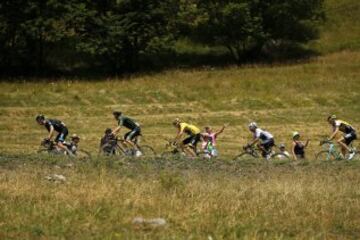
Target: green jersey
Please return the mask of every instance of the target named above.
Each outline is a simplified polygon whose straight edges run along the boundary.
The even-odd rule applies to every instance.
[[[118,124],[119,126],[123,126],[131,130],[133,130],[140,127],[140,126],[137,122],[130,118],[126,116],[121,115],[118,119]]]

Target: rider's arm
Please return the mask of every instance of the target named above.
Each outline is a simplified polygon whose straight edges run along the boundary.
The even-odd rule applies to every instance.
[[[339,127],[336,127],[334,131],[328,140],[331,140],[329,141],[333,140],[339,131]]]
[[[293,142],[292,148],[292,152],[294,160],[297,160],[297,157],[295,153],[295,148],[296,144],[294,143]]]
[[[180,129],[179,129],[177,134],[175,138],[174,137],[174,142],[176,142],[180,139],[183,134],[183,131]]]
[[[250,143],[248,145],[252,146],[256,144],[259,140],[259,138],[254,138],[254,140]]]
[[[115,135],[120,131],[121,127],[122,126],[119,126],[115,128],[111,134]]]
[[[215,133],[215,137],[216,137],[223,132],[226,127],[224,124],[223,126],[219,131]]]
[[[54,128],[51,124],[50,127],[48,128],[50,128],[48,137],[49,141],[52,137],[54,133]]]

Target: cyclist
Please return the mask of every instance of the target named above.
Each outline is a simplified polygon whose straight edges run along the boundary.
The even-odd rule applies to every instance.
[[[343,136],[338,139],[337,138],[337,143],[340,145],[342,154],[345,158],[346,152],[349,152],[348,160],[350,160],[354,157],[355,153],[349,146],[352,142],[353,141],[357,139],[356,130],[348,123],[342,120],[336,119],[338,118],[334,115],[328,117],[328,122],[333,128],[333,132],[329,138],[328,140],[330,141],[334,139],[339,132],[343,132]]]
[[[139,123],[138,123],[134,120],[122,114],[122,112],[117,111],[113,111],[113,115],[115,119],[118,123],[118,127],[117,127],[113,130],[111,134],[115,136],[120,130],[123,126],[128,129],[131,130],[125,134],[124,137],[125,143],[130,149],[134,149],[135,151],[135,156],[139,156],[142,154],[141,153],[136,143],[137,137],[141,135],[141,129]]]
[[[212,157],[216,157],[218,156],[218,152],[216,148],[216,140],[218,136],[219,135],[225,130],[226,126],[224,124],[223,126],[219,131],[215,132],[213,132],[212,128],[209,126],[205,127],[205,132],[200,134],[203,140],[202,147],[202,148],[206,154],[206,157],[210,158]]]
[[[76,155],[77,147],[78,149],[78,144],[80,141],[80,137],[78,135],[74,134],[71,137],[71,142],[69,143],[64,143],[65,146],[70,150],[72,154]]]
[[[182,149],[189,155],[193,157],[196,157],[196,148],[198,143],[201,139],[200,129],[194,125],[190,124],[180,121],[180,119],[176,118],[173,123],[173,124],[178,130],[178,132],[174,140],[174,143],[177,143],[183,135],[184,133],[188,135],[190,137],[185,138],[182,142]]]
[[[294,131],[292,137],[293,141],[292,148],[292,153],[294,160],[303,159],[305,159],[305,149],[308,145],[309,144],[309,140],[308,139],[305,143],[301,141],[300,140],[301,136],[300,136],[299,132]]]
[[[258,145],[259,147],[262,152],[262,156],[268,160],[270,159],[272,152],[272,147],[275,146],[275,142],[272,134],[259,128],[255,122],[251,122],[249,125],[249,129],[253,134],[253,141],[245,146],[247,147],[245,148],[255,145],[255,144],[260,143]]]
[[[40,125],[45,126],[49,133],[48,137],[46,138],[45,139],[50,141],[56,131],[58,134],[55,139],[56,146],[60,149],[64,150],[65,151],[70,154],[72,154],[64,144],[66,138],[68,134],[68,130],[66,126],[62,121],[55,119],[48,119],[43,115],[38,115],[36,118],[36,122]]]
[[[112,133],[112,129],[108,128],[107,128],[104,133],[104,136],[101,138],[100,143],[99,153],[103,152],[104,153],[108,155],[115,155],[115,147],[117,143],[117,139]]]

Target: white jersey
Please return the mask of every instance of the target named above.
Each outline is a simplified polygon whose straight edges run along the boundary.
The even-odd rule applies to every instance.
[[[268,140],[273,139],[273,135],[270,133],[259,128],[258,127],[255,131],[254,136],[254,138],[258,138],[263,142],[264,142]]]

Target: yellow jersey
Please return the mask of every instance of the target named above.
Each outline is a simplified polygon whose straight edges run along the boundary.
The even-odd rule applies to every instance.
[[[200,133],[200,129],[193,125],[186,123],[180,123],[180,131],[183,132],[184,132],[190,135],[195,135]]]

